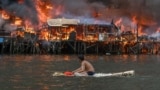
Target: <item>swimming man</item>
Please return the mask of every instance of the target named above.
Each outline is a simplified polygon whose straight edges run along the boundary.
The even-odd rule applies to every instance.
[[[84,55],[79,55],[78,57],[80,61],[81,65],[79,68],[73,71],[71,72],[73,72],[75,76],[90,76],[94,75],[95,71],[95,70],[92,64],[84,59]]]

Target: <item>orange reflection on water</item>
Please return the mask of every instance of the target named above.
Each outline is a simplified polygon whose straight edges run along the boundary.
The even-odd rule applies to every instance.
[[[70,59],[71,58],[67,55],[65,55],[64,58],[65,61],[69,61]]]

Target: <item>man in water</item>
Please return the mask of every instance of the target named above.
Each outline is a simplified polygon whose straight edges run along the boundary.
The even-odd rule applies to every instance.
[[[79,68],[73,71],[71,72],[73,72],[75,76],[90,76],[94,75],[95,71],[95,70],[92,64],[84,59],[84,55],[79,55],[78,57],[80,61],[81,65]]]

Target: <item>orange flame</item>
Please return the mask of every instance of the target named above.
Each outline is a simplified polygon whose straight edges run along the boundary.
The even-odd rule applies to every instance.
[[[6,11],[2,10],[1,14],[2,12],[2,18],[5,19],[9,19],[10,17],[10,16]]]
[[[36,5],[36,6],[38,13],[39,17],[39,21],[43,23],[47,21],[47,19],[52,18],[48,15],[50,10],[52,10],[52,6],[51,5],[46,3],[47,2],[42,2],[39,0],[37,0]]]

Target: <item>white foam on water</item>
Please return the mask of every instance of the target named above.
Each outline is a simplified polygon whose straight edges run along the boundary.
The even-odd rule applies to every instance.
[[[112,76],[117,77],[121,77],[122,76],[123,77],[134,76],[135,72],[134,70],[130,70],[128,71],[121,72],[113,73],[96,73],[92,76],[95,77],[114,77]],[[56,72],[52,74],[54,75],[52,76],[66,76],[61,72]],[[77,73],[76,73],[75,77],[76,76],[85,76]]]

